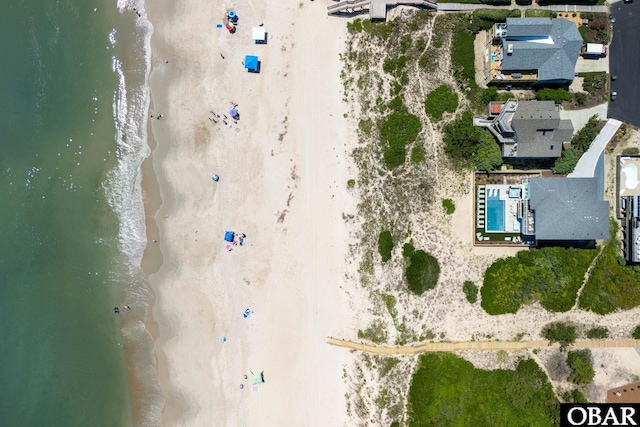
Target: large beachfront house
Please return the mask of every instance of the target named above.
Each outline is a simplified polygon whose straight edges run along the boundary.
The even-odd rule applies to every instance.
[[[566,85],[574,79],[576,63],[582,48],[583,41],[576,25],[567,19],[562,18],[552,20],[548,18],[507,18],[507,22],[494,25],[491,36],[490,56],[487,58],[486,75],[487,82],[500,85]]]
[[[553,244],[591,245],[597,240],[607,238],[609,229],[609,203],[604,200],[602,181],[596,177],[586,178],[558,178],[526,177],[527,173],[519,174],[515,172],[504,176],[505,182],[479,185],[477,189],[476,224],[476,236],[478,241],[505,241],[540,245]]]
[[[609,238],[609,202],[604,200],[603,190],[599,183],[597,178],[532,178],[530,182],[530,192],[529,209],[534,213],[535,221],[535,237],[538,242],[545,241],[577,241],[586,242]]]
[[[573,133],[573,126],[571,120],[561,120],[559,112],[560,106],[551,101],[519,101],[514,98],[503,103],[493,102],[489,104],[489,118],[474,117],[473,125],[485,127],[491,132],[502,147],[502,156],[506,158],[534,159],[545,158],[553,159],[561,156],[563,143],[571,140]]]

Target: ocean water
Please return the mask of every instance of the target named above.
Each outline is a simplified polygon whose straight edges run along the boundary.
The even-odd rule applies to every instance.
[[[0,106],[0,338],[0,426],[114,426],[151,425],[159,410],[159,396],[155,384],[150,340],[142,323],[151,297],[139,266],[146,241],[140,184],[139,164],[148,154],[146,138],[148,95],[145,82],[148,66],[147,41],[150,33],[144,17],[138,18],[122,0],[16,0],[4,3],[0,17],[0,43],[2,51]],[[121,314],[113,313],[113,306],[120,306]],[[132,310],[121,309],[127,303]]]

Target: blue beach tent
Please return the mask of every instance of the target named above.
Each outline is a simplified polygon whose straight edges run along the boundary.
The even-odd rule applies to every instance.
[[[244,65],[246,69],[250,72],[254,72],[259,73],[260,65],[259,57],[251,55],[246,55],[245,58]]]
[[[228,242],[233,242],[235,233],[232,231],[226,231],[224,236],[224,240]]]

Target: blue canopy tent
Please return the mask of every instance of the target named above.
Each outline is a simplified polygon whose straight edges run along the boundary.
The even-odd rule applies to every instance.
[[[224,240],[228,242],[233,242],[235,235],[236,234],[232,231],[225,231]]]
[[[256,56],[250,55],[245,55],[244,67],[250,72],[260,73],[260,62],[258,57]]]

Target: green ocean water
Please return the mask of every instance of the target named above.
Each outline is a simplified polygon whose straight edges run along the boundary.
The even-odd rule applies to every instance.
[[[4,3],[0,17],[0,42],[2,49],[0,108],[0,343],[0,426],[126,426],[134,424],[134,394],[129,388],[129,371],[145,357],[133,361],[124,352],[145,345],[141,323],[149,296],[137,266],[144,246],[144,232],[140,209],[137,171],[145,149],[143,145],[146,110],[145,85],[144,30],[134,13],[118,10],[116,0],[17,0]],[[132,309],[114,315],[113,306],[132,305]]]

